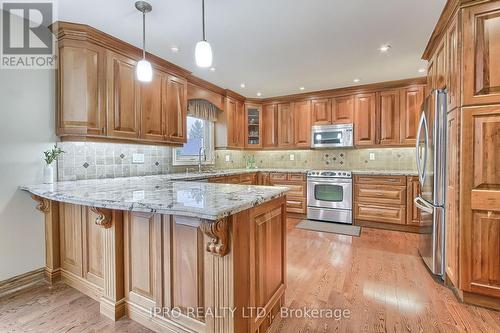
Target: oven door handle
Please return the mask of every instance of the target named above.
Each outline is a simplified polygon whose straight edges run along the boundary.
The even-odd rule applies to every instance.
[[[338,184],[352,184],[352,179],[338,179],[340,178],[335,179],[317,178],[310,177],[306,179],[308,183],[327,183],[335,185]]]

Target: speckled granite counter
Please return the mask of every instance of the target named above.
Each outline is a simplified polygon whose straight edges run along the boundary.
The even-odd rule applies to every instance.
[[[227,169],[212,171],[205,171],[201,173],[194,172],[192,173],[178,173],[166,175],[169,179],[176,180],[197,180],[208,179],[217,177],[233,175],[256,172],[275,172],[282,173],[280,172],[295,173],[306,173],[311,169],[294,169],[272,168],[261,168],[257,169]],[[418,171],[410,170],[351,170],[353,174],[365,175],[398,176],[416,176]]]
[[[215,184],[200,182],[175,181],[176,175],[161,175],[153,176],[72,181],[26,186],[20,188],[37,196],[51,200],[93,207],[144,212],[150,212],[195,217],[212,220],[216,220],[239,212],[284,195],[288,188],[281,187]]]
[[[352,170],[352,173],[356,175],[364,175],[383,176],[416,176],[418,175],[417,171],[409,170]]]

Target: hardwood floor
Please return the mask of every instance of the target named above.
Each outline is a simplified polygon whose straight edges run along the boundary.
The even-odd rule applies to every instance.
[[[345,309],[350,311],[350,318],[338,320],[331,318],[283,318],[275,320],[270,332],[477,332],[500,332],[500,312],[493,311],[459,303],[450,290],[435,282],[427,272],[417,254],[417,235],[397,232],[363,228],[360,238],[294,229],[299,220],[288,219],[288,283],[285,306],[294,309]],[[0,299],[0,332],[151,332],[138,324],[124,318],[115,323],[100,315],[98,303],[77,291],[61,283],[52,287],[42,283]]]

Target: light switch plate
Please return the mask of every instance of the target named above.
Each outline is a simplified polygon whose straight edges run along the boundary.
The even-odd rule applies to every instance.
[[[371,160],[375,160],[375,153],[369,153],[369,159]]]
[[[293,154],[289,154],[290,161],[294,161],[295,159],[295,155]]]
[[[143,164],[144,162],[144,154],[140,153],[134,153],[132,156],[132,162],[136,164]]]
[[[225,160],[226,162],[230,162],[230,155],[228,154],[226,155],[225,156]]]

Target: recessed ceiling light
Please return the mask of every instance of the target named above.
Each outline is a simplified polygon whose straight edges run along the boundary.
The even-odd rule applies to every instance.
[[[420,73],[425,73],[426,71],[426,69],[425,68],[421,68],[417,71]]]
[[[241,88],[245,88],[246,87],[245,83],[241,83],[240,86]]]
[[[380,52],[384,53],[388,52],[391,48],[391,45],[387,44],[388,45],[384,45],[379,48]]]
[[[256,94],[258,97],[262,96],[262,94],[263,93],[259,92]]]
[[[358,78],[357,78],[352,81],[355,83],[359,83],[361,80]]]
[[[180,49],[176,46],[171,46],[171,48],[170,48],[173,53],[177,53],[179,50]]]
[[[210,71],[214,72],[216,70],[215,67],[211,67],[210,70]]]
[[[305,90],[305,87],[301,87],[299,88],[301,91]]]

